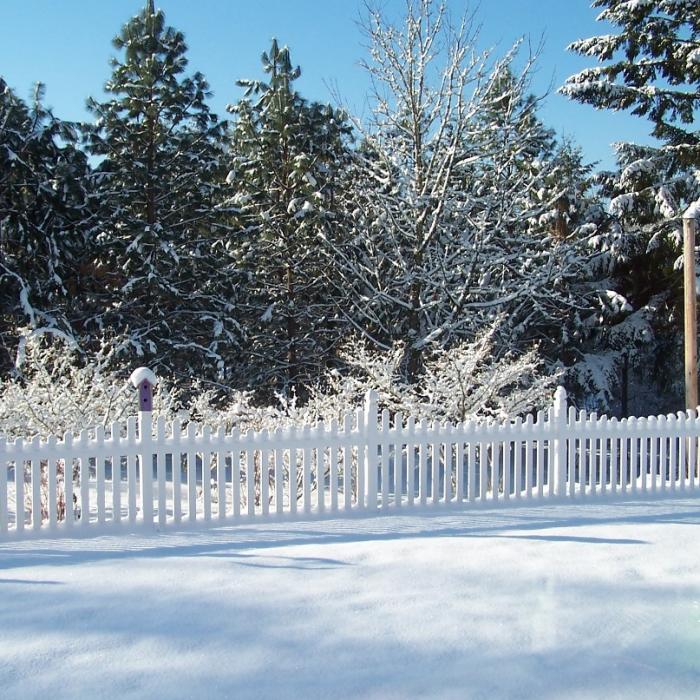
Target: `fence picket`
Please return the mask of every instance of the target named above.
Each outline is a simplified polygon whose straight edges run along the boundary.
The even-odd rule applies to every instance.
[[[365,411],[364,415],[366,444],[364,469],[365,473],[366,501],[366,508],[371,511],[375,511],[377,507],[378,463],[378,452],[379,446],[377,430],[378,421],[377,396],[376,392],[370,390],[365,397]]]
[[[503,487],[503,497],[506,501],[510,499],[511,491],[511,441],[503,441],[501,444],[502,455]]]
[[[630,478],[633,493],[637,493],[639,489],[638,464],[638,442],[635,432],[629,437],[630,447],[630,460],[631,480]]]
[[[464,502],[465,493],[466,459],[465,454],[466,444],[460,439],[455,442],[455,501],[458,505]],[[457,432],[457,427],[454,431]]]
[[[393,461],[394,473],[393,485],[394,493],[394,497],[393,504],[395,508],[401,508],[403,499],[403,439],[401,436],[403,433],[403,416],[399,411],[394,418],[394,428],[396,436],[396,441],[394,444],[394,457]]]
[[[255,474],[256,470],[255,457],[255,452],[251,449],[245,449],[243,458],[245,467],[246,481],[246,513],[249,518],[255,518],[256,493],[255,484],[256,479]],[[248,437],[251,433],[247,431],[244,437]]]
[[[675,435],[671,435],[669,438],[670,446],[669,469],[670,488],[672,492],[676,491],[678,487],[677,476],[678,454],[677,439]],[[676,426],[677,418],[672,414],[668,414],[668,423],[671,433],[675,432],[674,429]]]
[[[444,461],[444,471],[443,500],[445,505],[448,505],[452,500],[453,461],[453,444],[451,439],[452,433],[452,424],[448,421],[445,426],[446,438],[444,445],[445,456]]]
[[[289,484],[288,488],[289,494],[289,509],[291,514],[295,515],[297,511],[298,490],[297,479],[297,450],[293,448],[289,450]],[[346,500],[346,508],[350,508],[349,507]]]
[[[156,456],[157,501],[158,522],[160,526],[165,526],[167,519],[167,504],[165,455],[157,451]],[[157,445],[162,445],[165,440],[166,430],[164,417],[160,416],[157,420],[156,425],[156,441]]]
[[[656,493],[659,487],[658,478],[659,468],[657,422],[656,417],[652,416],[648,418],[648,423],[650,435],[650,476],[651,482],[650,487],[652,492]]]
[[[262,449],[258,451],[260,459],[260,498],[261,514],[264,516],[268,515],[270,498],[269,491],[269,472],[270,450]],[[270,434],[267,430],[267,436],[269,441]]]
[[[63,441],[65,446],[64,471],[64,526],[68,529],[72,527],[74,517],[73,494],[73,456],[72,452],[73,440],[73,433],[65,432]]]
[[[467,490],[467,501],[472,504],[475,500],[476,494],[475,484],[476,480],[476,446],[473,437],[470,437],[468,449],[468,462],[467,467],[468,471]]]
[[[217,499],[217,516],[220,522],[226,518],[227,510],[227,490],[226,467],[226,453],[221,449],[225,439],[225,427],[220,425],[216,432],[215,440],[217,447],[215,454],[216,468],[215,474],[216,474],[215,480]],[[232,462],[232,479],[233,477],[233,460]]]
[[[189,422],[186,429],[186,437],[189,448],[186,453],[187,475],[187,501],[188,505],[187,518],[189,523],[195,522],[197,518],[197,494],[196,490],[197,480],[197,466],[196,464],[197,454],[193,447],[197,431],[197,426],[194,422]]]
[[[116,422],[112,422],[110,429],[111,484],[112,492],[112,523],[121,523],[121,455],[119,449],[120,425]]]
[[[414,505],[415,495],[415,450],[416,446],[414,441],[415,429],[415,419],[411,415],[407,421],[406,463],[407,465],[406,480],[406,486],[407,494],[406,503],[409,507]]]
[[[210,426],[205,425],[202,430],[202,440],[203,446],[201,460],[202,476],[201,481],[203,510],[202,514],[205,522],[211,521],[211,486],[212,472],[211,467],[212,461],[212,453],[210,448],[211,442],[211,430]]]
[[[598,470],[600,490],[600,494],[603,495],[608,492],[608,460],[609,450],[608,445],[609,441],[607,433],[608,431],[608,420],[607,416],[602,416],[599,423],[601,431],[601,436],[599,440],[599,448],[597,452]]]
[[[276,448],[274,454],[274,476],[275,498],[275,511],[278,515],[283,513],[284,505],[284,485],[283,466],[284,454],[282,449]],[[279,428],[275,430],[275,444],[280,444],[282,432]]]
[[[80,430],[79,441],[80,447],[79,468],[80,490],[80,520],[81,528],[85,529],[89,526],[90,518],[89,480],[90,472],[90,460],[87,454],[89,437],[87,429]]]
[[[95,459],[96,500],[97,522],[101,524],[105,522],[105,458],[100,456]],[[104,445],[104,426],[97,426],[95,432],[95,445],[97,453],[101,453]]]
[[[127,419],[127,444],[130,449],[127,459],[127,492],[128,514],[128,520],[130,524],[135,524],[137,516],[137,487],[136,464],[136,458],[131,450],[136,443],[136,420],[134,416]]]
[[[537,463],[536,484],[537,498],[542,499],[544,492],[545,469],[544,450],[544,446],[545,440],[542,436],[537,439]],[[536,425],[541,435],[544,426],[544,412],[540,410],[537,413]],[[552,451],[551,446],[548,444],[548,456]],[[549,412],[553,415],[552,408]]]
[[[479,442],[479,499],[481,503],[485,502],[487,496],[488,478],[488,452],[485,442]]]
[[[610,450],[609,479],[609,490],[613,495],[617,494],[618,489],[619,473],[618,453],[619,443],[618,433],[620,425],[617,419],[613,418],[611,421]]]
[[[500,443],[493,439],[490,444],[491,462],[491,497],[492,501],[497,502],[499,498],[500,484]],[[497,427],[493,421],[490,421],[491,432],[495,434]]]
[[[184,435],[184,427],[179,419],[175,419],[172,426],[173,436],[172,470],[173,496],[173,519],[175,523],[180,523],[182,516],[182,496],[181,487],[182,465],[182,443]]]
[[[439,483],[440,463],[441,443],[433,441],[430,446],[431,461],[430,466],[431,483],[430,492],[432,505],[439,504],[440,494]],[[437,434],[440,428],[438,423],[433,422],[431,426],[431,431],[434,435]]]
[[[303,510],[305,514],[309,514],[311,510],[311,451],[310,447],[305,447],[303,451],[303,466],[302,481],[303,503]],[[309,428],[304,429],[305,436],[309,434]]]
[[[342,469],[343,497],[343,507],[345,511],[349,511],[352,506],[352,448],[348,441],[351,437],[352,427],[352,414],[346,413],[343,417],[343,437],[344,441],[341,449],[343,470]]]
[[[568,427],[567,431],[568,435],[566,442],[566,456],[565,463],[562,467],[564,470],[563,481],[564,485],[562,493],[562,497],[567,496],[572,500],[575,496],[575,475],[576,453],[576,438],[573,432],[576,420],[575,409],[570,407],[568,417]]]
[[[642,434],[639,440],[640,442],[640,446],[639,451],[641,487],[642,493],[646,494],[648,487],[648,440],[647,436],[648,430],[646,419],[639,419],[637,426]]]
[[[665,492],[667,488],[666,466],[667,450],[667,440],[665,435],[666,425],[666,417],[662,415],[658,415],[660,451],[659,461],[660,481],[660,491]]]
[[[8,508],[9,499],[8,496],[8,461],[5,455],[7,452],[7,439],[0,437],[0,535],[7,533],[9,527]]]
[[[31,509],[32,519],[32,527],[34,531],[38,531],[41,527],[42,523],[41,493],[41,459],[35,456],[31,462],[31,477],[32,499]],[[40,440],[39,436],[34,436],[31,443],[33,448],[38,452],[40,444]]]
[[[232,514],[234,518],[239,518],[241,511],[241,453],[239,449],[234,449],[229,452],[231,463],[231,473],[232,483],[231,488]],[[238,435],[238,430],[234,429],[231,434],[232,442],[235,442]]]
[[[24,462],[18,454],[21,441],[18,437],[14,442],[16,456],[14,462],[15,503],[15,528],[18,533],[23,533],[25,522],[24,485]]]
[[[361,445],[360,437],[365,429],[365,413],[364,409],[357,409],[356,414],[356,422],[357,428],[358,444],[355,449],[357,458],[356,465],[356,506],[360,509],[364,509],[365,480],[364,482],[365,472],[364,460],[365,458],[365,447]]]
[[[532,441],[529,437],[534,429],[534,424],[532,414],[528,414],[525,420],[523,441],[525,453],[525,495],[527,499],[531,499],[533,495],[533,446]]]
[[[522,446],[521,439],[518,438],[513,441],[514,457],[514,495],[515,499],[522,499]],[[514,432],[518,434],[522,433],[522,420],[519,416],[514,423],[515,428]]]
[[[419,464],[419,502],[421,506],[425,506],[427,502],[427,487],[428,481],[427,477],[428,459],[427,450],[428,452],[428,444],[424,440],[424,436],[427,431],[427,419],[421,418],[419,425],[419,433],[421,436],[418,448]]]
[[[386,512],[388,504],[389,482],[390,456],[390,444],[387,437],[380,445],[381,454],[381,458],[379,470],[381,497],[381,509]],[[383,409],[381,416],[381,435],[388,436],[390,428],[390,413],[388,409]]]
[[[50,456],[47,460],[47,504],[48,526],[50,531],[55,530],[58,521],[57,504],[57,461],[54,457]],[[50,454],[55,453],[57,442],[56,436],[50,436],[47,440],[47,450]],[[3,462],[0,472],[5,473],[5,466]],[[4,508],[4,504],[0,501],[0,508]]]

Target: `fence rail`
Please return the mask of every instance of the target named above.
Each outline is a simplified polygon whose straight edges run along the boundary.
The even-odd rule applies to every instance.
[[[524,420],[474,421],[458,424],[430,424],[377,409],[376,394],[369,392],[363,409],[347,414],[341,422],[270,431],[241,433],[158,418],[153,424],[150,410],[143,410],[125,423],[44,440],[0,440],[0,539],[33,531],[64,534],[80,530],[98,531],[125,523],[150,527],[199,521],[220,523],[283,514],[371,512],[431,505],[497,503],[515,500],[562,498],[589,499],[605,494],[651,494],[699,490],[698,447],[700,420],[696,411],[648,418],[610,419],[567,407],[565,390],[558,388],[552,407]]]

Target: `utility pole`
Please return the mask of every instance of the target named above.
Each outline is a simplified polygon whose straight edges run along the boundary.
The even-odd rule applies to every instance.
[[[696,203],[689,207],[683,215],[684,249],[684,259],[683,263],[684,275],[684,319],[685,341],[685,384],[686,408],[694,410],[698,408],[697,340],[697,328],[695,254],[696,219],[700,212],[700,204]]]

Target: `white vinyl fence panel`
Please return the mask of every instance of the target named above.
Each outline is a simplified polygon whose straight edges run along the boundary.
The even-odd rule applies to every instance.
[[[153,420],[148,410],[125,423],[44,440],[0,440],[0,539],[34,532],[66,534],[77,531],[101,531],[123,526],[162,527],[194,522],[219,523],[274,516],[303,517],[313,513],[383,512],[409,508],[558,498],[592,499],[606,494],[642,496],[699,490],[698,445],[700,422],[695,411],[666,416],[616,420],[566,407],[566,393],[560,387],[550,410],[523,419],[437,424],[377,411],[376,394],[369,392],[364,408],[349,414],[339,423],[257,432],[226,431],[222,428]]]

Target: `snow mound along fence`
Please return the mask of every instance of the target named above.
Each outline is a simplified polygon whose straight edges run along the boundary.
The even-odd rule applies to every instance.
[[[32,533],[63,535],[82,531],[98,533],[125,527],[151,528],[198,522],[218,524],[278,515],[293,518],[328,512],[336,515],[470,504],[489,504],[541,499],[592,499],[608,494],[641,496],[700,491],[699,456],[700,419],[697,411],[647,418],[610,419],[567,407],[565,390],[559,387],[551,407],[523,420],[471,421],[460,424],[432,424],[377,409],[376,394],[368,392],[364,408],[347,414],[342,421],[290,429],[243,433],[189,423],[153,421],[150,410],[142,410],[126,422],[46,439],[0,441],[0,540]]]

